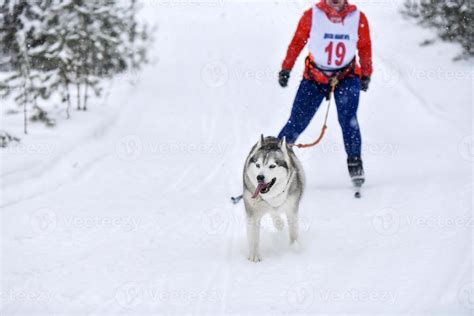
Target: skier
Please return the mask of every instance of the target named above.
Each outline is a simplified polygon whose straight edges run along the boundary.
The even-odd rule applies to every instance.
[[[306,59],[304,75],[295,98],[290,118],[279,134],[279,138],[286,137],[287,143],[295,143],[299,135],[306,129],[321,103],[324,97],[328,97],[331,88],[330,83],[337,83],[334,93],[337,109],[339,122],[342,130],[349,172],[352,181],[356,188],[360,188],[365,180],[361,152],[361,136],[357,118],[360,90],[367,91],[372,73],[372,57],[369,27],[366,16],[353,5],[349,4],[346,0],[322,0],[316,5],[304,12],[293,38],[289,46],[279,74],[279,84],[283,87],[287,86],[291,71],[298,56],[308,41],[309,43],[309,54]],[[355,60],[358,53],[359,63]],[[356,197],[360,196],[357,190]]]

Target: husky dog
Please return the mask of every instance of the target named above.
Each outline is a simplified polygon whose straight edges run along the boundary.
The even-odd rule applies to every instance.
[[[245,205],[247,221],[247,235],[249,246],[249,254],[248,259],[253,262],[261,261],[259,250],[259,235],[261,218],[268,212],[272,216],[273,223],[278,230],[282,230],[284,226],[280,213],[285,211],[288,221],[290,244],[297,242],[298,236],[298,206],[303,193],[304,185],[304,174],[300,163],[293,151],[287,144],[285,137],[281,140],[274,137],[262,137],[257,144],[253,146],[245,162],[243,177],[244,188],[243,197]]]

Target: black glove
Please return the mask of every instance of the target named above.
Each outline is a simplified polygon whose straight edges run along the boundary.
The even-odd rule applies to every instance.
[[[366,91],[368,90],[370,82],[370,77],[363,76],[361,79],[361,90],[365,92]]]
[[[286,87],[288,85],[288,81],[290,77],[290,72],[287,70],[281,70],[279,73],[279,83],[281,87]]]

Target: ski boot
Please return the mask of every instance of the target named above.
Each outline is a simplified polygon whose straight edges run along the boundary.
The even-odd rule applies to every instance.
[[[355,195],[356,199],[361,197],[360,193],[360,189],[364,183],[365,181],[364,171],[363,167],[363,163],[360,157],[350,157],[347,159],[348,169],[349,173],[353,184],[356,190]]]

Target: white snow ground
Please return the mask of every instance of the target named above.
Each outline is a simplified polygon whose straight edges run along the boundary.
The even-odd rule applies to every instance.
[[[340,130],[333,107],[327,135],[319,147],[296,152],[303,162],[308,182],[301,208],[301,250],[293,253],[288,246],[287,231],[277,232],[266,221],[261,236],[262,263],[247,262],[243,204],[232,206],[228,198],[241,192],[241,169],[246,153],[261,133],[275,135],[287,119],[302,70],[303,57],[299,59],[288,89],[279,88],[275,76],[302,11],[312,2],[296,1],[240,2],[211,0],[203,1],[144,1],[144,17],[158,25],[153,63],[142,73],[136,86],[130,86],[120,79],[106,102],[98,100],[88,113],[74,112],[72,121],[61,120],[55,131],[36,125],[21,144],[1,151],[1,315],[19,315],[198,314],[354,314],[471,315],[474,308],[474,285],[472,281],[472,169],[474,158],[472,125],[473,85],[473,63],[451,61],[460,52],[455,45],[443,43],[421,48],[418,43],[435,35],[400,18],[398,1],[361,1],[360,6],[368,16],[373,35],[375,72],[369,92],[362,96],[359,114],[364,142],[364,157],[368,182],[362,200],[354,200],[347,174]],[[2,127],[21,136],[20,116],[2,116]],[[300,140],[308,141],[320,132],[321,111]]]

